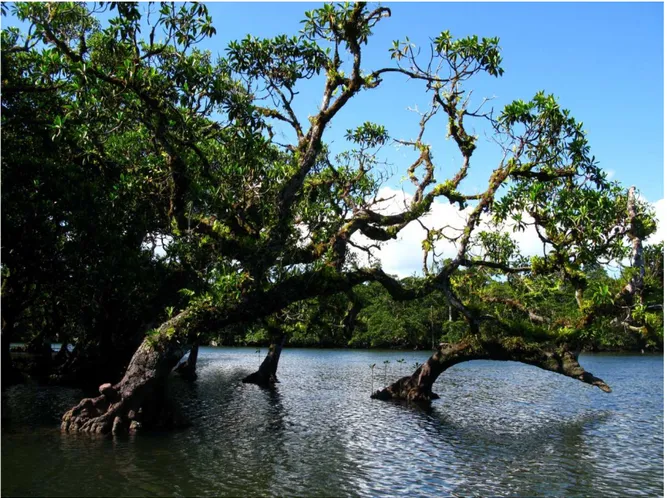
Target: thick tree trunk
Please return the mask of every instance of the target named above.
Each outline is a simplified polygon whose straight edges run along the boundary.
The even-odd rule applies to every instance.
[[[631,266],[637,270],[624,289],[628,296],[639,295],[640,301],[643,305],[642,292],[644,286],[645,268],[641,230],[640,222],[637,218],[636,195],[636,190],[633,185],[628,192],[628,201],[627,208],[631,226],[629,234],[632,243]]]
[[[351,305],[346,314],[342,322],[343,328],[344,337],[347,339],[351,339],[354,333],[355,327],[357,322],[357,318],[359,314],[363,308],[362,302],[354,296],[355,295],[350,291],[349,298],[350,296]]]
[[[279,359],[287,336],[283,333],[278,340],[271,344],[268,352],[264,360],[257,371],[249,375],[243,379],[243,383],[249,383],[256,384],[263,387],[269,387],[278,382],[276,375]]]
[[[69,432],[118,433],[137,430],[143,427],[180,424],[183,420],[178,420],[165,404],[164,393],[165,382],[170,373],[187,351],[188,347],[187,335],[188,311],[184,311],[163,324],[155,333],[146,337],[133,356],[122,380],[115,385],[104,384],[99,387],[101,395],[97,397],[84,399],[76,406],[67,412],[62,419],[62,429]]]
[[[197,379],[196,368],[198,353],[199,345],[196,341],[192,346],[192,348],[188,356],[187,360],[179,364],[176,368],[176,372],[180,375],[186,380],[193,381]]]
[[[332,276],[328,271],[314,271],[288,278],[268,290],[255,290],[247,293],[240,301],[226,304],[203,306],[182,312],[167,322],[143,341],[133,356],[121,381],[115,385],[105,384],[100,385],[101,396],[85,399],[63,416],[61,428],[65,431],[97,432],[101,433],[131,431],[155,421],[156,412],[150,410],[162,391],[167,377],[189,348],[198,333],[219,330],[229,325],[258,319],[276,313],[294,302],[316,296],[326,296],[351,289],[356,285],[372,280],[383,280],[383,285],[389,285],[386,276],[379,269],[359,270]],[[406,292],[397,284],[390,289],[393,295],[404,297],[412,294]],[[273,377],[282,346],[282,341],[274,353]]]
[[[598,387],[605,392],[611,392],[609,386],[602,380],[585,371],[577,361],[578,353],[570,351],[564,346],[550,350],[546,350],[537,345],[528,343],[518,338],[503,338],[495,340],[484,340],[472,337],[455,344],[441,344],[438,350],[410,376],[402,378],[389,386],[374,393],[371,398],[383,400],[398,399],[416,402],[429,402],[433,399],[437,399],[438,395],[432,392],[432,387],[439,375],[452,366],[467,361],[481,359],[521,362],[564,375]]]

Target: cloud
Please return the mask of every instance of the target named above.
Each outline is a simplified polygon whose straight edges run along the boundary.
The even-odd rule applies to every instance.
[[[396,239],[380,244],[380,250],[373,251],[386,273],[404,277],[422,273],[422,260],[423,254],[421,244],[425,237],[425,231],[419,223],[415,221],[409,224],[400,232]],[[472,208],[460,211],[458,206],[436,199],[433,204],[430,212],[421,219],[423,224],[430,229],[448,226],[444,233],[449,236],[457,235],[463,227]],[[530,256],[543,254],[543,245],[532,226],[523,231],[513,231],[509,224],[503,229],[517,242],[521,255]],[[403,211],[410,201],[411,196],[400,190],[385,187],[380,190],[379,198],[387,199],[378,210],[386,214],[393,214]],[[658,231],[646,241],[652,244],[665,239],[667,205],[664,198],[653,203],[658,221]],[[456,245],[443,239],[436,244],[436,250],[441,259],[455,257],[457,250]],[[353,237],[353,242],[360,244],[371,244],[369,240],[357,232]],[[362,264],[369,264],[367,255],[363,252],[353,249]],[[531,221],[530,216],[524,215],[524,221]],[[482,221],[488,223],[488,215]]]
[[[413,221],[400,231],[396,239],[381,244],[380,250],[373,251],[381,263],[383,270],[388,273],[401,277],[405,277],[422,271],[422,250],[421,245],[426,233],[418,221]],[[445,234],[453,236],[462,228],[465,222],[465,213],[460,212],[457,206],[435,200],[430,212],[421,218],[423,225],[430,229],[443,227],[447,225],[452,227],[445,230]],[[395,214],[405,210],[411,200],[411,196],[402,191],[385,187],[380,190],[378,197],[387,200],[379,205],[377,210],[385,214]],[[436,252],[442,253],[442,257],[453,257],[456,253],[455,245],[443,240],[436,245]],[[353,237],[354,242],[362,244],[371,243],[368,239],[357,232]],[[368,262],[365,254],[357,251],[358,256],[362,262]]]
[[[667,211],[667,205],[664,198],[663,198],[653,203],[651,203],[655,210],[655,214],[657,219],[657,229],[655,233],[650,236],[647,240],[647,244],[655,244],[665,240],[667,233],[667,218],[665,214]]]
[[[380,261],[383,269],[387,273],[399,276],[401,278],[422,272],[423,259],[422,242],[427,234],[418,221],[413,221],[400,231],[396,239],[381,244],[380,249],[373,252]],[[433,202],[430,212],[421,218],[422,224],[429,229],[439,229],[446,227],[443,232],[449,238],[460,234],[472,209],[471,207],[461,211],[457,205],[437,199]],[[404,210],[411,200],[411,196],[400,190],[385,187],[380,190],[378,198],[389,199],[380,205],[379,211],[385,214],[395,214]],[[529,256],[542,253],[542,243],[530,227],[524,232],[514,232],[509,224],[503,231],[508,232],[518,244],[522,253]],[[436,252],[440,259],[453,258],[457,252],[457,246],[453,243],[442,239],[436,245]],[[352,239],[356,244],[370,244],[369,240],[357,232]],[[358,258],[365,264],[369,263],[367,255],[355,249]],[[485,215],[482,219],[484,224],[489,221],[489,217]]]

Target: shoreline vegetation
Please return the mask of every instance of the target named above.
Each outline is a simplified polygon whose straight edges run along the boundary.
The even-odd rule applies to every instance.
[[[307,343],[285,343],[285,349],[314,349],[331,350],[393,352],[425,352],[437,350],[435,348],[424,346],[375,346],[371,347],[339,345],[328,343]],[[664,347],[652,347],[640,348],[601,346],[589,345],[582,348],[582,352],[588,353],[653,354],[664,354]],[[264,342],[252,342],[236,344],[224,344],[213,341],[206,344],[202,344],[198,347],[223,348],[229,348],[233,349],[250,348],[267,349],[271,344]],[[27,351],[26,345],[12,344],[10,347],[10,353],[14,358],[22,356],[34,356],[40,354]],[[56,349],[51,349],[51,354],[55,356],[59,351]]]
[[[285,349],[295,348],[300,349],[348,350],[351,351],[376,351],[399,352],[431,352],[437,350],[437,348],[425,347],[385,346],[366,347],[323,344],[300,343],[295,344],[286,344]],[[608,353],[631,354],[664,354],[664,348],[656,346],[655,347],[637,348],[587,345],[582,348],[581,353]],[[199,346],[203,347],[248,348],[253,347],[265,349],[271,345],[264,343],[254,343],[227,345],[215,343]]]
[[[58,359],[59,350],[51,348],[50,351],[45,348],[38,352],[29,351],[27,345],[11,344],[10,349],[10,356],[14,368],[12,380],[6,386],[28,382],[34,382],[45,385],[69,387],[79,387],[85,390],[97,390],[99,381],[93,377],[89,383],[80,378],[70,378],[54,375]],[[424,347],[376,346],[372,347],[350,346],[331,344],[317,344],[305,342],[306,343],[290,343],[285,345],[286,349],[296,349],[360,351],[393,354],[418,352],[429,353],[436,352],[438,348]],[[635,355],[658,356],[664,355],[664,349],[660,347],[634,348],[622,347],[606,347],[589,345],[582,348],[581,353],[611,355]],[[200,347],[243,349],[256,348],[258,354],[263,355],[271,348],[271,344],[264,342],[233,344],[220,344],[216,341],[206,344],[201,344]],[[253,366],[248,363],[248,369],[253,370]]]

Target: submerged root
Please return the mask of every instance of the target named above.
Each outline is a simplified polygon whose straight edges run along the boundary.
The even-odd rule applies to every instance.
[[[280,357],[286,338],[286,334],[282,334],[277,341],[270,345],[267,355],[257,371],[244,378],[242,382],[247,383],[255,384],[261,387],[271,387],[278,383],[277,375],[277,370]]]
[[[131,433],[136,433],[145,428],[156,429],[166,429],[186,427],[189,423],[174,403],[168,399],[163,391],[155,391],[148,395],[144,393],[136,392],[132,396],[125,397],[120,394],[117,387],[110,384],[103,384],[100,388],[101,395],[94,398],[85,398],[77,406],[66,412],[62,419],[61,429],[66,432],[83,432],[103,434],[111,433],[115,435]]]
[[[419,385],[412,376],[407,376],[400,379],[386,388],[377,391],[371,395],[371,399],[388,400],[395,399],[400,400],[404,400],[416,403],[430,403],[432,400],[439,399],[439,395],[424,387]]]
[[[170,373],[188,349],[187,344],[180,341],[176,330],[182,328],[188,316],[187,312],[183,312],[163,324],[154,337],[147,337],[136,351],[121,381],[115,385],[103,384],[99,387],[100,396],[85,399],[64,414],[61,426],[62,430],[68,432],[112,433],[117,434],[137,431],[149,427],[163,427],[168,428],[182,426],[185,422],[173,405],[168,402],[165,392],[165,387]]]
[[[61,429],[67,432],[87,432],[105,434],[111,432],[118,433],[128,418],[127,400],[122,399],[115,387],[110,384],[103,384],[100,388],[101,395],[94,398],[85,398],[76,406],[63,415]]]
[[[195,381],[197,378],[196,368],[197,362],[199,345],[196,342],[192,347],[187,360],[177,365],[175,371],[184,379],[188,381]]]
[[[274,374],[267,374],[259,370],[245,377],[242,381],[244,383],[248,383],[257,385],[261,387],[271,387],[280,382]]]

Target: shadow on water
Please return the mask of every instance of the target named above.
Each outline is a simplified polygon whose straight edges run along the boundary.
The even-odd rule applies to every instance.
[[[88,435],[61,435],[57,428],[62,413],[80,399],[80,391],[20,385],[3,395],[2,469],[3,496],[398,496],[499,496],[626,496],[632,493],[661,494],[663,481],[662,364],[658,361],[642,363],[633,358],[586,358],[617,389],[609,396],[566,379],[519,366],[489,363],[452,369],[436,385],[441,398],[428,408],[369,400],[368,364],[378,362],[365,353],[351,352],[285,351],[281,359],[280,384],[270,390],[240,382],[258,360],[254,351],[202,349],[197,382],[189,383],[175,376],[169,389],[193,424],[186,430],[119,438],[95,438]]]
[[[336,433],[316,424],[309,417],[311,407],[288,406],[284,398],[282,383],[270,389],[240,382],[248,373],[247,369],[227,368],[213,364],[202,368],[201,382],[195,387],[176,385],[186,411],[192,411],[197,418],[197,423],[180,437],[174,438],[180,443],[178,453],[182,459],[197,463],[190,466],[190,478],[181,480],[181,487],[187,494],[241,496],[282,496],[286,494],[316,496],[331,496],[333,489],[337,496],[341,494],[349,495],[354,493],[341,475],[331,471],[345,461],[351,465],[343,442],[338,439]]]
[[[431,435],[436,445],[447,445],[458,466],[465,469],[469,476],[479,476],[453,487],[452,494],[466,496],[488,493],[488,489],[500,489],[514,496],[539,496],[548,495],[571,496],[579,494],[581,489],[594,489],[600,470],[596,467],[595,454],[585,442],[585,434],[607,423],[613,415],[607,411],[594,411],[561,420],[536,420],[519,430],[515,427],[466,426],[460,423],[460,415],[454,417],[438,407],[413,410],[416,424]]]
[[[59,428],[62,415],[80,400],[84,392],[78,389],[61,387],[55,388],[30,382],[12,386],[2,391],[2,430],[23,430],[27,427],[35,429],[41,427]]]
[[[634,363],[622,367],[623,371],[604,371],[602,361],[598,366],[607,379],[615,380],[616,392],[610,396],[576,382],[524,366],[489,362],[485,364],[468,364],[438,381],[437,391],[442,397],[431,406],[408,405],[404,403],[384,403],[375,415],[388,418],[382,427],[387,436],[374,438],[365,448],[379,453],[373,464],[380,466],[381,462],[408,461],[416,471],[408,472],[400,469],[385,480],[402,487],[410,480],[416,493],[432,488],[446,494],[487,496],[584,495],[626,496],[629,489],[659,491],[662,486],[662,400],[653,395],[646,368],[640,368]],[[658,463],[632,464],[628,461],[630,452],[635,463],[652,453]],[[401,438],[403,431],[411,433],[411,439]],[[658,368],[655,372],[661,381],[662,373]],[[631,407],[641,403],[641,408],[635,411]],[[645,411],[650,406],[652,416]],[[628,384],[620,375],[627,376]]]

